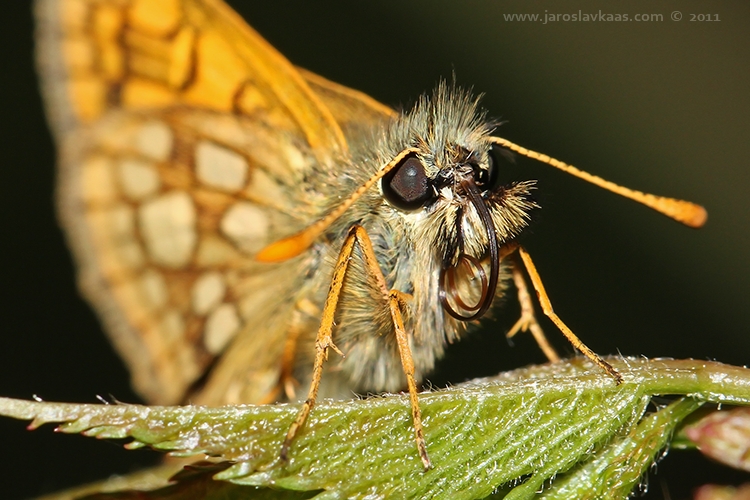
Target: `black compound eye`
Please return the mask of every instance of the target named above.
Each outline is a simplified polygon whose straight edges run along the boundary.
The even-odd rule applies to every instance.
[[[397,208],[404,210],[414,210],[419,208],[433,197],[434,190],[422,164],[415,156],[409,156],[382,178],[382,187],[384,196],[388,202]]]
[[[477,166],[474,166],[474,180],[477,187],[483,191],[487,191],[491,182],[494,174],[496,170],[494,162],[490,157],[488,169],[483,169]]]
[[[494,191],[500,186],[500,174],[504,164],[510,163],[514,163],[514,158],[511,152],[494,144],[488,154],[488,170],[476,168],[475,181],[478,187],[483,191]]]

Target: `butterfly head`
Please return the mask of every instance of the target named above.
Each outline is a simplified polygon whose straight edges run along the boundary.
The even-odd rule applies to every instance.
[[[511,153],[494,144],[490,135],[495,126],[478,108],[477,103],[468,93],[442,85],[429,97],[423,97],[411,112],[403,115],[393,123],[384,138],[393,151],[411,149],[381,179],[380,192],[386,203],[407,222],[414,232],[414,240],[423,243],[422,249],[429,253],[439,269],[440,298],[444,308],[454,318],[465,321],[477,319],[487,312],[496,294],[500,261],[500,247],[513,238],[527,225],[530,210],[536,207],[529,194],[534,182],[501,183],[502,170],[507,164]]]

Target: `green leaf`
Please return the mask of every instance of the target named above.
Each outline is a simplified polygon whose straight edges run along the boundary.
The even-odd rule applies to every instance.
[[[317,492],[306,492],[284,491],[266,488],[236,485],[229,482],[213,480],[213,475],[229,466],[229,463],[220,463],[200,462],[186,466],[182,471],[180,465],[170,464],[150,469],[144,473],[133,474],[43,497],[38,500],[203,500],[302,500],[314,497]],[[122,482],[138,482],[138,487],[134,484],[123,491]],[[159,485],[155,487],[152,481],[160,477]],[[173,477],[169,485],[164,486],[171,475]],[[144,493],[143,489],[150,490]]]
[[[86,405],[22,401],[0,398],[0,415],[32,420],[31,428],[50,422],[63,422],[60,430],[104,438],[131,438],[130,447],[148,446],[186,456],[204,453],[230,463],[213,478],[243,486],[322,492],[315,498],[431,497],[465,499],[507,494],[507,499],[530,498],[557,476],[545,493],[549,498],[569,498],[585,491],[616,491],[614,498],[625,498],[656,455],[667,443],[673,429],[704,401],[739,404],[750,404],[750,370],[710,362],[611,358],[610,362],[621,372],[626,382],[620,385],[582,359],[528,368],[420,395],[427,444],[435,468],[424,473],[414,443],[408,397],[396,395],[344,402],[320,401],[295,442],[288,465],[277,461],[281,443],[299,405],[240,406],[216,408],[194,407],[148,407],[132,405]],[[642,419],[651,397],[655,395],[691,395],[687,398]],[[236,491],[216,481],[224,496],[200,498],[235,498]],[[157,496],[148,498],[198,498]],[[250,497],[246,488],[239,497]]]
[[[676,427],[689,415],[700,407],[701,403],[694,399],[682,399],[663,409],[644,418],[632,432],[615,439],[587,462],[578,467],[568,475],[557,479],[550,490],[545,492],[540,498],[551,500],[614,498],[627,498],[660,451],[667,445]]]

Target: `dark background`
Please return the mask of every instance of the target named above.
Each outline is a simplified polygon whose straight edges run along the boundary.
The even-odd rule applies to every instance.
[[[706,205],[710,221],[703,230],[690,230],[642,207],[535,162],[521,160],[509,175],[517,179],[538,178],[543,207],[523,241],[535,260],[557,312],[597,353],[711,359],[742,365],[750,358],[750,274],[746,256],[750,255],[750,147],[750,4],[742,2],[677,1],[547,1],[277,2],[273,6],[237,1],[231,2],[257,30],[293,62],[394,106],[407,105],[455,71],[459,83],[486,94],[483,102],[493,116],[507,120],[499,135],[633,188],[689,199]],[[0,302],[0,395],[27,398],[35,394],[49,401],[96,402],[96,394],[136,403],[123,365],[108,344],[94,315],[76,293],[73,268],[53,211],[54,151],[44,120],[32,61],[33,27],[28,2],[4,4],[0,28]],[[49,426],[29,434],[23,422],[0,420],[3,497],[22,498],[133,469],[156,460],[150,451],[127,452],[115,444],[53,434]],[[517,319],[517,303],[510,299],[496,325],[452,347],[432,382],[439,386],[544,360],[530,339],[520,337],[510,349],[502,334]],[[673,451],[650,475],[648,498],[689,499],[693,487],[708,481],[735,483],[750,480],[749,476],[712,464],[694,453]],[[502,13],[577,13],[662,13],[662,22],[506,22]],[[572,353],[550,323],[543,326],[561,352]],[[720,22],[690,22],[691,14],[718,14]],[[669,17],[677,9],[684,16],[678,23]]]

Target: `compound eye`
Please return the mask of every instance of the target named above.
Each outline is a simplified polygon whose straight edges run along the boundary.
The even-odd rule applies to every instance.
[[[421,207],[433,197],[434,190],[422,164],[416,156],[408,156],[403,161],[382,178],[382,188],[384,196],[389,203],[395,207],[406,211],[415,210]]]
[[[478,187],[483,191],[494,191],[500,186],[500,175],[503,164],[509,162],[513,163],[514,159],[512,153],[494,144],[488,154],[488,170],[478,169],[475,175],[475,180]]]

